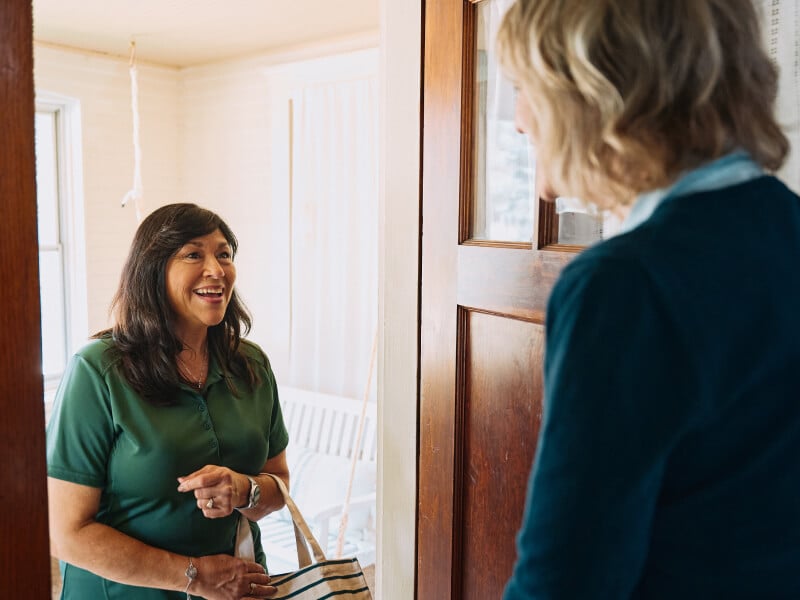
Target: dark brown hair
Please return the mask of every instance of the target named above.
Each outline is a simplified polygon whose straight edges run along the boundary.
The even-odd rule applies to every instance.
[[[166,269],[168,262],[182,246],[191,240],[219,230],[225,238],[235,256],[238,246],[237,239],[229,227],[217,214],[193,204],[177,203],[158,208],[141,222],[135,234],[112,305],[115,321],[113,327],[95,334],[94,338],[113,337],[114,344],[109,349],[121,373],[133,388],[147,401],[157,405],[173,405],[175,392],[183,380],[177,367],[176,357],[183,348],[183,343],[175,333],[173,316],[166,290]],[[221,323],[208,328],[209,355],[214,357],[225,373],[240,376],[252,387],[259,379],[240,348],[241,337],[250,331],[251,316],[234,290]],[[234,395],[236,390],[229,376],[225,380]]]

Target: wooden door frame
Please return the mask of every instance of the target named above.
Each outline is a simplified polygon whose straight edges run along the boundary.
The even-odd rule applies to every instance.
[[[419,444],[418,471],[416,598],[450,599],[457,588],[452,576],[459,542],[455,497],[458,451],[456,440],[460,425],[451,405],[456,394],[456,349],[458,324],[456,282],[445,275],[457,262],[457,244],[461,236],[458,219],[453,219],[453,199],[460,199],[462,178],[461,141],[462,137],[463,83],[462,61],[455,67],[448,59],[463,52],[464,10],[453,15],[452,2],[425,2],[423,22],[422,161],[422,214],[420,336]],[[438,343],[424,344],[423,331],[436,332]],[[437,31],[437,44],[435,50],[429,39],[432,31]],[[437,239],[453,240],[450,244],[440,244]],[[442,149],[442,141],[453,143]]]
[[[0,242],[0,272],[13,292],[6,305],[6,317],[0,325],[0,395],[0,430],[4,435],[4,462],[0,469],[1,533],[3,537],[0,552],[0,596],[49,600],[51,592],[47,514],[45,449],[40,354],[37,238],[36,233],[32,13],[31,0],[5,0],[0,3],[0,99],[0,211],[7,226]],[[385,514],[401,514],[403,532],[378,534],[390,543],[379,553],[378,589],[383,598],[410,599],[414,582],[414,492],[405,493],[413,484],[417,470],[412,467],[416,450],[402,426],[413,427],[417,410],[408,408],[408,397],[416,396],[418,336],[416,291],[386,292],[385,306],[394,318],[384,326],[386,350],[380,358],[392,364],[383,368],[386,406],[380,408],[385,421],[401,427],[382,437],[381,463],[393,470],[391,496],[378,495]],[[418,65],[409,65],[408,45],[420,41],[421,29],[417,20],[425,5],[421,1],[411,11],[401,3],[384,4],[384,32],[391,34],[390,73],[400,76],[385,84],[388,88],[386,134],[392,141],[386,152],[395,168],[387,176],[386,220],[395,224],[386,234],[391,247],[406,248],[418,239],[417,216],[407,206],[416,199],[418,164],[414,150],[418,134]],[[402,260],[386,258],[386,278],[417,280],[417,249],[405,253]]]
[[[4,449],[0,470],[0,537],[3,541],[0,551],[0,591],[3,597],[15,598],[50,599],[51,592],[46,477],[45,442],[41,349],[35,161],[32,5],[30,0],[4,0],[0,5],[0,76],[0,214],[5,227],[0,240],[0,277],[7,289],[4,318],[0,327],[0,431]]]
[[[471,549],[463,538],[464,519],[475,506],[469,506],[464,493],[471,484],[465,471],[473,457],[468,451],[471,391],[469,381],[471,371],[469,339],[471,315],[478,313],[519,320],[543,327],[549,290],[579,248],[557,244],[558,223],[552,203],[534,202],[536,235],[530,244],[471,239],[474,169],[474,88],[476,0],[439,0],[425,3],[424,18],[422,117],[422,240],[420,324],[420,358],[417,559],[416,591],[418,598],[455,599],[468,595],[463,570],[486,567],[467,563]]]

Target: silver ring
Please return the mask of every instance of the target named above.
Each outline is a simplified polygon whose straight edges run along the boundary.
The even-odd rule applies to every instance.
[[[213,509],[214,507],[214,502],[213,498],[214,497],[210,498],[209,499],[205,506],[209,509]]]
[[[250,585],[250,592],[252,595],[255,591],[256,584],[253,582],[251,582]]]

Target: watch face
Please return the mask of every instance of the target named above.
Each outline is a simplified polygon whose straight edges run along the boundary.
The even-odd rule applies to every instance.
[[[260,498],[260,493],[261,495],[260,486],[255,481],[251,479],[250,507],[254,507],[259,504]]]

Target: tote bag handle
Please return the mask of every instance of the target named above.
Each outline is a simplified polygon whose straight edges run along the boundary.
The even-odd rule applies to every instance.
[[[318,563],[325,561],[326,557],[319,543],[316,539],[300,511],[292,499],[283,481],[275,475],[267,473],[262,474],[269,475],[275,482],[283,498],[292,518],[294,528],[296,545],[299,566],[302,568],[309,566],[311,561],[306,543],[310,546],[314,556],[314,561]]]

